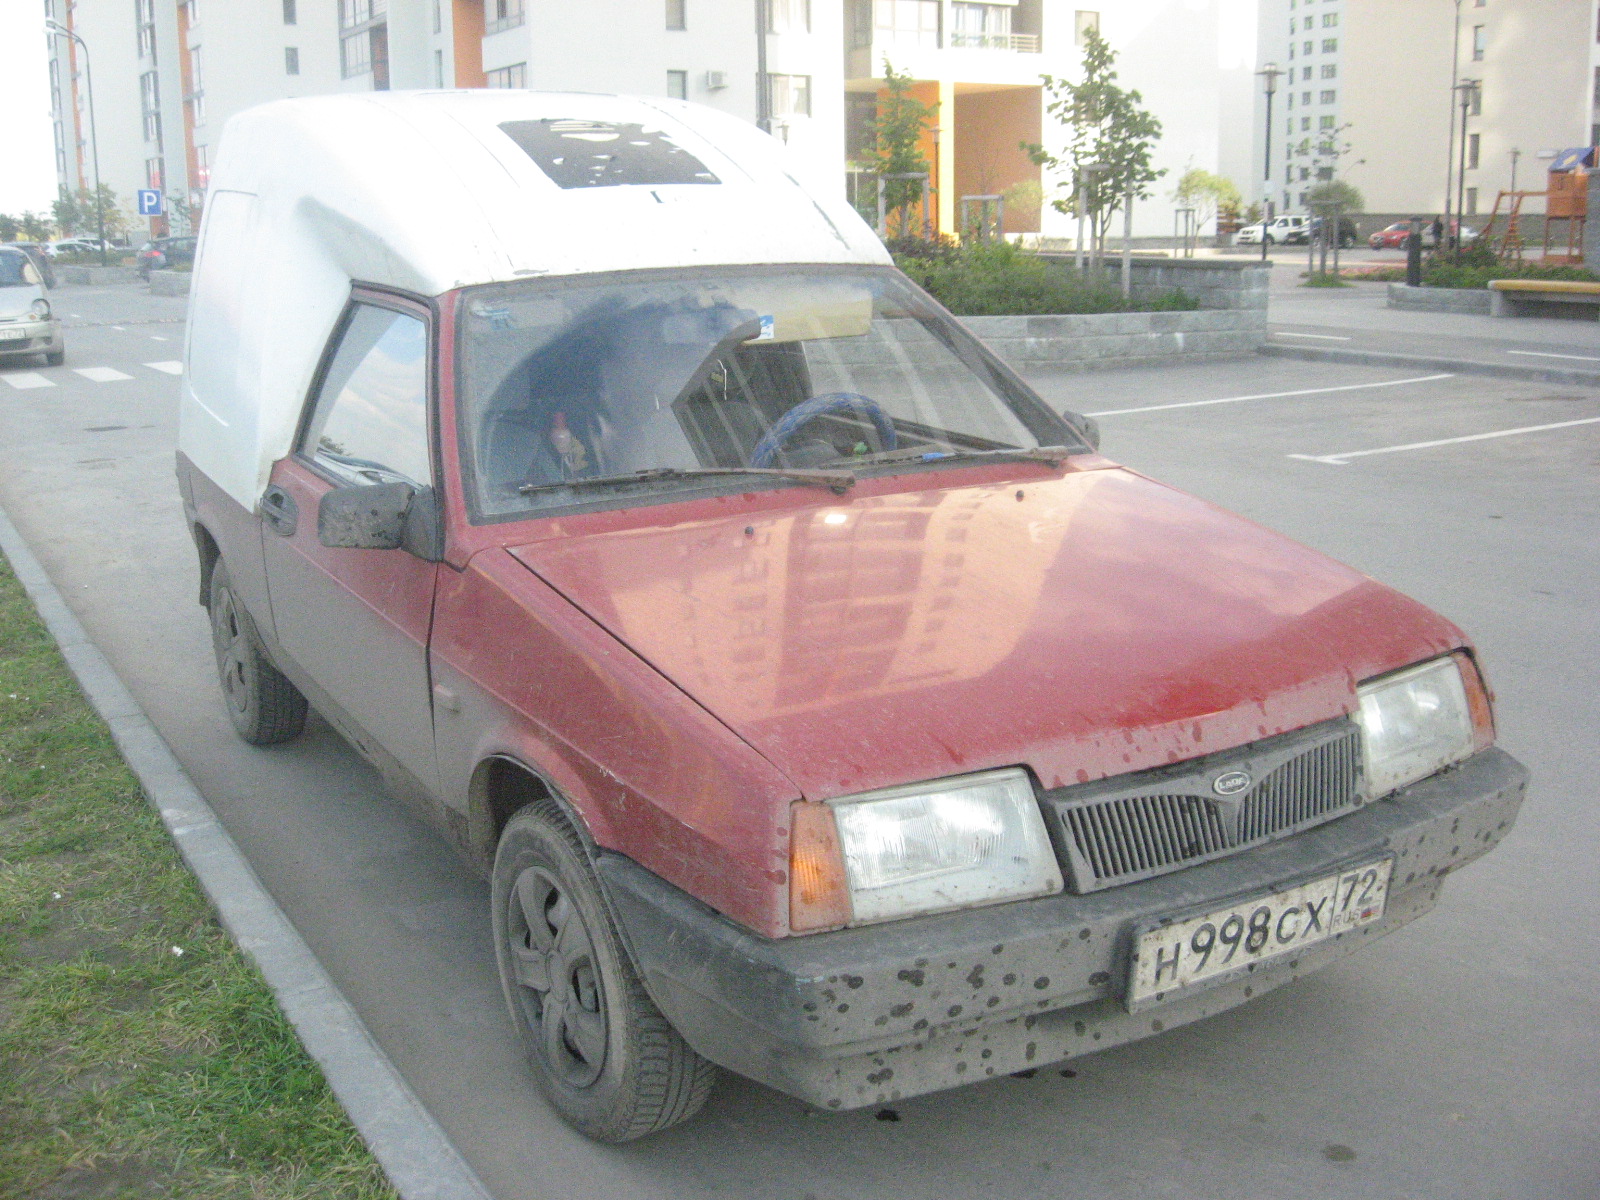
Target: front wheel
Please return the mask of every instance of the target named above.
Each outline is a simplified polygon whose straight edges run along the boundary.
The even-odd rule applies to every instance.
[[[680,1123],[701,1109],[715,1084],[717,1069],[688,1046],[647,996],[610,917],[582,843],[553,802],[542,801],[520,810],[508,823],[500,838],[492,875],[492,919],[498,966],[503,990],[527,1058],[548,1101],[571,1126],[598,1142],[623,1143]]]
[[[47,352],[44,356],[45,362],[47,366],[55,367],[63,365],[65,360],[65,353],[64,348],[58,350]]]
[[[292,740],[303,731],[309,709],[304,695],[269,661],[250,615],[234,593],[225,564],[219,559],[213,567],[208,594],[208,604],[216,662],[228,714],[238,734],[253,745],[269,745]]]

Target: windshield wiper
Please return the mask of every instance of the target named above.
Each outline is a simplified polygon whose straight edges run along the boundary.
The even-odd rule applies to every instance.
[[[727,476],[755,476],[786,479],[815,486],[827,487],[841,495],[855,483],[856,477],[852,472],[841,470],[766,468],[742,466],[726,467],[677,468],[671,467],[652,468],[624,474],[550,482],[521,484],[517,490],[524,495],[551,490],[623,484],[664,479]]]
[[[901,461],[938,463],[977,458],[1020,458],[1059,465],[1072,457],[1083,454],[1084,450],[1058,446],[1014,447],[999,447],[984,449],[936,449],[925,446],[894,450],[847,460],[866,464]]]

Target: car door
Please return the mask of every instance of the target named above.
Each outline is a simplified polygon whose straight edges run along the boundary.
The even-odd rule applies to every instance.
[[[299,675],[307,680],[313,703],[390,776],[397,765],[410,777],[390,781],[420,787],[425,795],[437,796],[427,649],[437,566],[407,549],[355,549],[324,546],[318,536],[318,511],[324,497],[335,488],[404,482],[431,497],[435,476],[430,395],[429,314],[423,306],[390,297],[356,295],[334,333],[303,416],[294,452],[275,464],[260,506],[267,585],[278,644]]]

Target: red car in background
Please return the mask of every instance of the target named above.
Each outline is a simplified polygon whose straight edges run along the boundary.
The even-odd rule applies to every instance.
[[[1370,249],[1404,249],[1411,224],[1407,221],[1396,222],[1369,236],[1368,241]],[[1421,227],[1422,247],[1431,249],[1436,245],[1436,239],[1431,222],[1424,222]],[[1460,232],[1464,241],[1471,242],[1477,238],[1478,233],[1470,227],[1463,227]],[[1455,232],[1459,223],[1453,220],[1450,223],[1451,233]]]

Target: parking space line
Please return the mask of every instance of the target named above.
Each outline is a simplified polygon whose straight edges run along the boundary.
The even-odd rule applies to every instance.
[[[1585,356],[1545,352],[1536,352],[1517,350],[1509,350],[1505,352],[1514,355],[1551,358],[1590,362],[1600,362],[1600,357]]]
[[[37,373],[29,372],[17,374],[8,374],[1,377],[14,388],[21,390],[56,386],[53,380]]]
[[[1453,374],[1444,373],[1396,380],[1279,392],[1238,396],[1114,410],[1106,410],[1084,414],[1096,418],[1108,416],[1243,402],[1247,401],[1286,398],[1398,386],[1454,378]]]
[[[1275,336],[1306,338],[1324,340],[1348,341],[1353,339],[1349,336],[1312,334],[1314,333],[1301,333],[1279,330],[1275,330],[1270,332]]]
[[[174,375],[180,375],[182,371],[182,363],[178,361],[164,361],[143,364],[148,368]]]
[[[110,367],[90,367],[86,368],[75,368],[73,372],[94,382],[111,382],[130,379],[133,377]]]
[[[1287,457],[1330,465],[1348,465],[1349,459],[1443,446],[1600,423],[1600,416],[1582,419],[1414,443],[1318,456],[1293,453]]]

